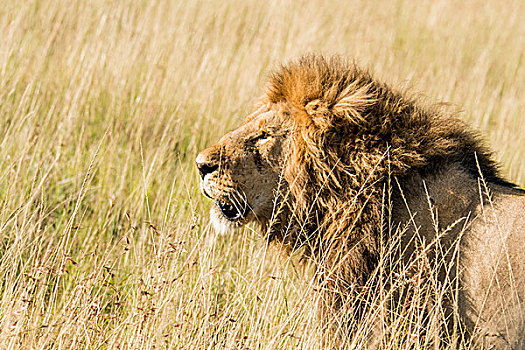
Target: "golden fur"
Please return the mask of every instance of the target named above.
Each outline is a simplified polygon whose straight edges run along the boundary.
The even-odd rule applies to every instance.
[[[520,234],[525,231],[525,202],[521,191],[501,177],[489,151],[483,146],[478,137],[461,122],[437,108],[428,107],[404,93],[399,92],[376,80],[367,72],[339,57],[327,58],[311,55],[280,67],[270,78],[259,108],[239,127],[199,154],[197,161],[203,179],[202,187],[205,194],[217,202],[212,208],[213,222],[222,230],[252,222],[258,223],[267,233],[269,240],[281,243],[291,251],[301,249],[305,257],[315,262],[319,281],[326,292],[329,307],[341,309],[343,296],[351,295],[367,283],[378,267],[382,248],[398,236],[406,248],[397,258],[408,263],[417,249],[416,240],[423,245],[440,240],[439,246],[449,252],[458,244],[459,254],[443,254],[446,266],[458,265],[456,269],[437,269],[441,280],[456,281],[459,286],[459,314],[467,333],[475,343],[498,348],[522,347],[521,333],[525,330],[520,302],[524,296],[523,270],[514,270],[525,263],[518,250],[514,256],[508,256],[506,247],[510,243],[525,249]],[[490,273],[497,274],[497,289],[489,277]],[[502,306],[501,298],[516,305]],[[358,305],[352,314],[361,317]],[[501,256],[507,256],[505,263],[500,263]],[[497,224],[492,217],[502,217]]]

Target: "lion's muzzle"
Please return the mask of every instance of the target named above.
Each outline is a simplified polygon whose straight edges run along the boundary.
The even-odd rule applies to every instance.
[[[204,195],[205,196],[215,201],[215,205],[224,218],[230,222],[236,222],[245,218],[249,210],[249,207],[245,199],[233,194],[226,195],[222,194],[218,194],[215,188],[214,178],[217,174],[214,173],[219,170],[219,163],[215,161],[213,156],[209,156],[206,149],[196,157],[196,163],[201,179],[201,190]]]
[[[216,164],[212,161],[208,159],[207,158],[203,153],[201,153],[197,156],[196,161],[196,165],[199,171],[202,180],[203,179],[204,179],[207,174],[211,174],[212,173],[218,169],[218,164]]]

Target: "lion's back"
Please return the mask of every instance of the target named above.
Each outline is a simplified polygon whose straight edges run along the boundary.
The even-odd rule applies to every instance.
[[[458,283],[457,304],[460,317],[473,337],[473,341],[483,348],[522,348],[525,329],[525,192],[512,188],[489,183],[485,184],[472,176],[456,163],[441,172],[419,176],[410,176],[400,181],[400,191],[393,196],[401,199],[394,203],[394,221],[405,227],[403,242],[406,253],[405,260],[409,265],[418,249],[418,242],[426,242],[429,251],[434,258],[437,249],[441,255],[438,262],[442,282]]]
[[[499,186],[492,186],[492,192],[491,201],[479,204],[471,227],[466,234],[463,250],[460,258],[464,261],[460,264],[463,270],[461,281],[462,287],[466,292],[462,305],[465,310],[465,316],[469,323],[473,323],[480,331],[484,345],[490,347],[492,342],[506,342],[515,349],[523,349],[525,336],[525,274],[525,195],[520,191]]]

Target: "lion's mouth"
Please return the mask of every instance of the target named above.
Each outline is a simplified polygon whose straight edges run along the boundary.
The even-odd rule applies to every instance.
[[[242,205],[236,205],[232,203],[225,202],[219,201],[214,202],[218,207],[225,218],[230,221],[234,222],[239,220],[243,218],[247,215],[249,209],[247,204]]]

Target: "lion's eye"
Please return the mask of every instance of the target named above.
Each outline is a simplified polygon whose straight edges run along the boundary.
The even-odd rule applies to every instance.
[[[271,136],[266,130],[262,130],[259,134],[252,139],[253,142],[255,143],[259,141],[265,140],[271,137]]]

